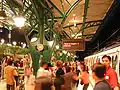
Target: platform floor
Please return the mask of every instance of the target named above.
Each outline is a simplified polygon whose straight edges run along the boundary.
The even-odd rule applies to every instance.
[[[25,90],[34,90],[34,80],[35,80],[33,76],[30,76],[30,78],[27,83],[27,78],[25,76]],[[6,90],[6,86],[5,82],[3,83],[4,82],[0,82],[0,90]],[[93,90],[93,86],[92,86],[93,84],[94,86],[94,81],[90,76],[90,80],[92,84],[92,85],[91,84],[89,85],[88,90]],[[80,85],[79,83],[77,90],[82,90],[83,86],[84,85]],[[18,90],[17,88],[16,90]]]
[[[34,82],[31,82],[34,78],[35,77],[31,77],[27,84],[26,83],[25,90],[34,90],[34,85],[31,84]],[[94,81],[90,75],[90,78],[91,84],[89,84],[88,90],[93,90],[94,82]],[[80,85],[79,83],[77,90],[82,90],[83,86],[84,85]]]

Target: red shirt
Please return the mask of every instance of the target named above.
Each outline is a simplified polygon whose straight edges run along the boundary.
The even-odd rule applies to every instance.
[[[112,88],[115,88],[113,87],[118,86],[118,79],[117,74],[113,68],[109,67],[105,74],[105,78],[109,83]]]
[[[82,79],[84,84],[86,84],[90,83],[89,79],[89,75],[87,71],[82,71],[81,73]]]

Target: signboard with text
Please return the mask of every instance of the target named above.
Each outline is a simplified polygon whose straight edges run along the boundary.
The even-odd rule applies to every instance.
[[[62,42],[62,49],[69,51],[84,51],[85,49],[85,41],[82,39],[63,39]]]

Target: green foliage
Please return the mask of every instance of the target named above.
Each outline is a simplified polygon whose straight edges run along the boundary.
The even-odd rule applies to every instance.
[[[48,62],[50,61],[50,56],[51,52],[50,54],[51,50],[49,48],[48,49],[43,51],[43,55],[42,60],[44,60]]]
[[[20,54],[24,55],[28,53],[28,49],[26,48],[22,48],[18,46],[9,46],[5,44],[1,44],[3,45],[0,45],[0,54],[5,54],[9,53],[14,54]]]
[[[22,50],[21,48],[17,54],[23,54],[24,55],[28,53],[30,51],[26,48],[22,48]]]

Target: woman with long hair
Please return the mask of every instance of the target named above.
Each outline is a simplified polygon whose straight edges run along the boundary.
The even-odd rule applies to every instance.
[[[89,78],[89,74],[87,70],[86,71],[86,67],[84,63],[81,63],[81,71],[82,69],[81,74],[81,84],[83,84],[83,90],[87,90],[88,87],[90,82]]]

